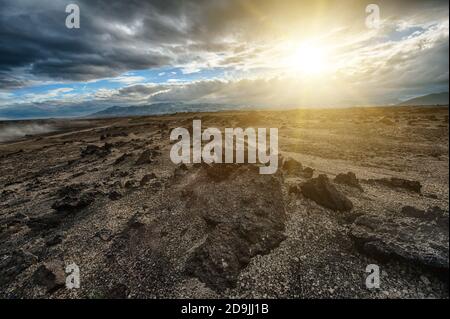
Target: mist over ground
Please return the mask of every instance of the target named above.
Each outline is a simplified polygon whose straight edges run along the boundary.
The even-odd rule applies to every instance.
[[[48,124],[26,124],[22,123],[20,124],[14,123],[16,124],[0,124],[0,142],[4,142],[16,140],[26,136],[27,135],[31,135],[42,134],[54,131],[55,129],[54,127]]]

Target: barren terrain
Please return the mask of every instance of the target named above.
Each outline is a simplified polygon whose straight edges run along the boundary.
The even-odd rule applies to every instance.
[[[41,135],[27,135],[0,143],[0,298],[213,298],[224,297],[247,298],[448,298],[449,214],[448,107],[396,107],[392,108],[359,108],[328,110],[255,111],[184,114],[161,116],[105,119],[59,120],[0,123],[0,131],[12,125],[45,125],[46,131],[34,130]],[[280,164],[275,175],[260,175],[254,164],[174,165],[168,157],[172,144],[169,138],[171,128],[191,126],[193,119],[201,119],[203,127],[279,128]],[[73,263],[80,267],[81,288],[69,290],[65,288],[64,267]],[[370,264],[380,265],[381,285],[379,289],[366,289],[366,267]]]

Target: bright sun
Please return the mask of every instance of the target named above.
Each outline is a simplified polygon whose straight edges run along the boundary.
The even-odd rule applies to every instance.
[[[295,72],[298,72],[305,75],[316,75],[322,73],[327,69],[326,52],[325,48],[317,46],[306,44],[302,44],[294,47],[287,57],[286,62],[286,66]]]

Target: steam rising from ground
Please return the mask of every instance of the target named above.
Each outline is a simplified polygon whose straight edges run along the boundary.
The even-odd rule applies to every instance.
[[[10,141],[21,138],[27,135],[33,135],[47,133],[55,130],[51,125],[45,124],[3,124],[5,125],[0,124],[0,142]]]

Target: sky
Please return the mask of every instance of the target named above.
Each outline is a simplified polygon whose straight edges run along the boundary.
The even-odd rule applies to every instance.
[[[278,108],[291,107],[332,107],[378,105],[390,105],[421,95],[449,91],[449,9],[447,1],[426,1],[404,0],[399,1],[321,0],[308,1],[292,0],[157,0],[151,1],[123,0],[0,0],[0,110],[19,109],[26,113],[36,108],[55,110],[64,114],[87,114],[112,106],[145,105],[164,102],[216,104]],[[72,2],[80,7],[80,28],[67,29],[65,8]],[[373,13],[365,11],[370,2],[379,7],[378,25],[366,23]]]

